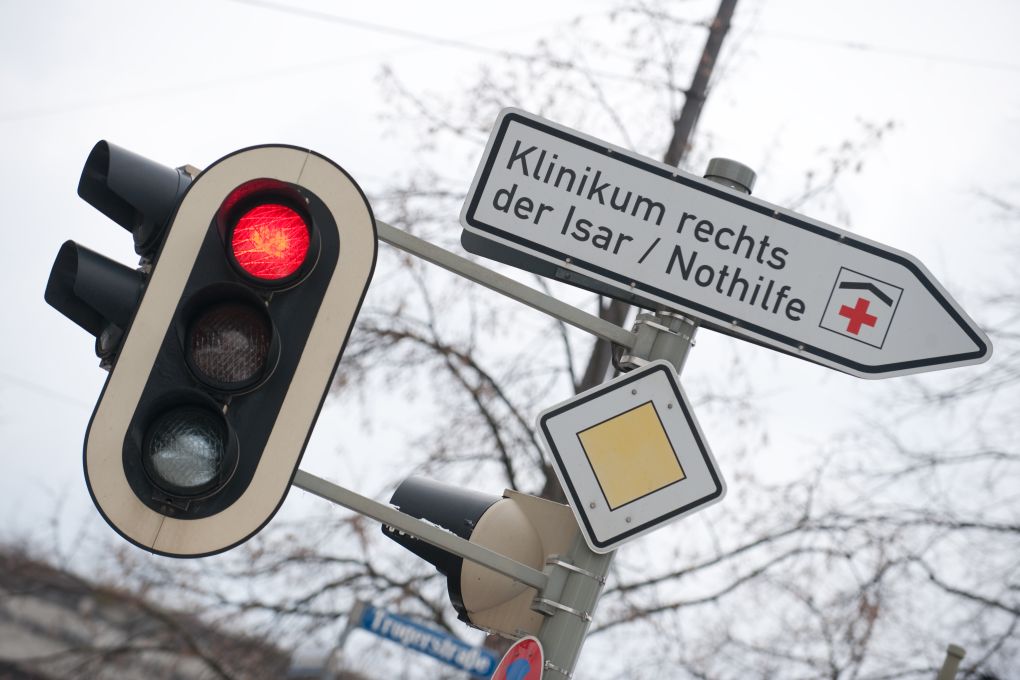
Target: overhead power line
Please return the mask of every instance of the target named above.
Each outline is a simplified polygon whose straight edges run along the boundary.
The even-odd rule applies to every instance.
[[[269,0],[231,0],[238,3],[342,25],[388,35],[405,38],[437,45],[499,56],[532,57],[521,53],[485,46],[459,39],[439,36],[353,18],[322,11],[308,9]]]
[[[559,69],[578,69],[577,65],[574,61],[536,53],[529,53],[487,46],[461,39],[445,37],[362,20],[317,10],[312,10],[270,0],[230,0],[237,3],[341,25],[391,36],[404,38],[434,45],[527,62],[542,62]],[[633,74],[624,74],[596,69],[584,69],[592,75],[611,80],[637,82],[682,92],[682,88],[661,80],[644,78]]]
[[[64,402],[76,406],[88,409],[92,409],[92,405],[84,401],[74,397],[67,393],[54,389],[35,380],[0,370],[0,375],[4,380],[18,385],[23,388],[36,392],[41,395],[50,399]]]
[[[570,62],[549,57],[482,45],[461,39],[445,37],[316,10],[308,9],[270,0],[230,0],[238,3],[323,21],[335,23],[378,33],[415,40],[441,46],[514,59],[530,61],[543,61],[560,68],[573,67]],[[944,54],[923,52],[870,44],[851,40],[832,39],[789,32],[765,30],[754,30],[755,35],[772,38],[821,44],[844,49],[849,49],[977,67],[1020,71],[1020,65],[996,61]],[[612,79],[645,82],[651,84],[666,85],[656,81],[645,80],[631,75],[600,71],[591,71],[595,75]],[[709,28],[708,22],[683,20],[663,13],[654,15],[656,19],[687,26]]]
[[[776,30],[758,29],[753,31],[752,35],[770,38],[823,45],[837,48],[925,60],[944,63],[952,63],[965,66],[1014,71],[1020,71],[1020,65],[999,61],[961,56],[927,52],[870,44],[852,40],[826,38]]]

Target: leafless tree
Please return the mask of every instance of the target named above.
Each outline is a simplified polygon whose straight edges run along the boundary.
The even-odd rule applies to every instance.
[[[215,630],[192,614],[154,604],[143,592],[108,586],[53,566],[9,546],[0,551],[0,628],[4,631],[0,645],[0,678],[172,678],[183,680],[276,679],[286,672],[290,655],[269,642]]]
[[[769,443],[745,352],[735,344],[724,363],[687,379],[700,419],[727,424],[730,495],[726,503],[620,551],[593,626],[589,653],[600,659],[589,678],[928,678],[934,674],[947,641],[966,646],[965,675],[1008,677],[1020,657],[1018,646],[1020,541],[1017,495],[1020,298],[1008,293],[990,301],[985,313],[997,351],[996,362],[942,379],[902,380],[864,426],[845,432],[796,459],[795,477],[772,483],[762,469],[791,459],[760,460]],[[368,297],[337,377],[334,396],[380,445],[367,452],[339,442],[344,470],[368,467],[393,471],[381,483],[376,476],[358,491],[382,497],[409,473],[423,474],[497,494],[505,487],[536,493],[548,487],[552,475],[533,430],[536,412],[574,393],[591,349],[591,338],[385,247]],[[465,91],[452,96],[418,92],[390,71],[381,76],[395,130],[422,140],[388,192],[370,197],[376,214],[399,228],[457,250],[456,216],[496,111],[510,103],[653,157],[661,156],[685,93],[682,85],[703,38],[704,22],[680,16],[674,7],[641,2],[614,13],[605,42],[592,41],[585,19],[521,56],[485,68]],[[328,508],[314,521],[277,521],[244,549],[198,564],[149,560],[126,574],[134,585],[154,593],[176,593],[213,624],[238,623],[288,644],[316,636],[329,645],[357,599],[400,610],[460,634],[441,579],[432,569],[383,539],[377,524]],[[835,198],[841,177],[857,171],[891,124],[867,124],[836,144],[785,203],[803,210]],[[595,313],[607,302],[558,284],[530,281]],[[684,165],[697,172],[710,153],[711,138],[702,135]]]

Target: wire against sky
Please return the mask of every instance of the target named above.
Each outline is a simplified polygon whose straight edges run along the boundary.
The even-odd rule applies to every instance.
[[[373,32],[424,42],[435,45],[529,62],[542,62],[559,69],[578,69],[576,62],[536,53],[527,53],[486,46],[461,39],[444,37],[376,23],[320,11],[307,9],[268,0],[229,0],[237,3],[343,25]],[[593,75],[608,79],[630,82],[637,82],[682,92],[684,88],[679,88],[673,84],[665,81],[595,69],[585,69]]]
[[[825,38],[789,32],[761,29],[753,31],[753,35],[768,38],[816,44],[832,47],[916,59],[920,59],[966,66],[1014,71],[1020,71],[1020,65],[997,61],[960,56],[917,51],[864,43],[859,41]]]
[[[320,11],[302,8],[271,0],[230,0],[238,3],[344,25],[374,32],[426,42],[436,45],[528,61],[544,61],[556,67],[565,67],[569,65],[563,61],[549,57],[484,46],[461,39],[443,37]],[[952,55],[920,52],[864,43],[850,40],[832,39],[780,31],[756,30],[755,34],[764,37],[826,45],[838,48],[873,52],[909,58],[916,58],[975,67],[1020,71],[1020,65]],[[656,18],[689,26],[707,28],[708,24],[703,21],[687,21],[661,12]],[[594,75],[609,78],[668,85],[621,74],[593,71]]]

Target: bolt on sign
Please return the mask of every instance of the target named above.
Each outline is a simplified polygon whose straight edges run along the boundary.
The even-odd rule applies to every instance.
[[[645,306],[663,306],[697,318],[707,327],[864,378],[888,377],[984,362],[991,355],[990,341],[915,257],[689,174],[519,110],[505,109],[499,115],[461,213],[466,248],[492,257]]]

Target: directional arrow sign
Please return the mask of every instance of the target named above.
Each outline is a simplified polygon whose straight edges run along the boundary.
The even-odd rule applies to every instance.
[[[460,217],[471,242],[493,244],[481,254],[518,252],[523,266],[626,299],[647,306],[662,306],[694,316],[711,328],[862,377],[881,378],[986,361],[992,351],[988,339],[918,260],[907,254],[680,171],[519,110],[506,109],[499,115]]]

